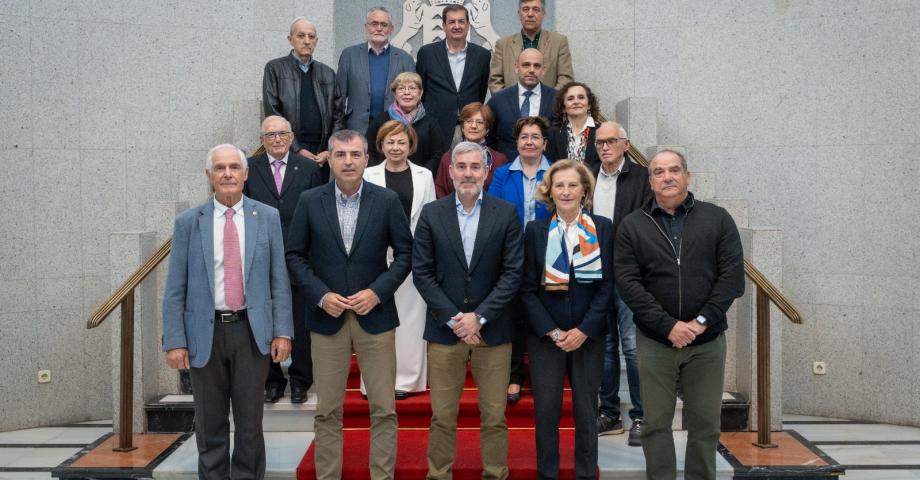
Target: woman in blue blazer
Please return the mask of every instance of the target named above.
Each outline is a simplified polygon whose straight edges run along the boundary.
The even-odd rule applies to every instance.
[[[529,324],[528,348],[536,416],[537,467],[540,478],[559,478],[559,425],[563,401],[564,378],[567,371],[570,380],[575,426],[574,462],[576,479],[595,478],[597,467],[597,429],[598,397],[605,351],[606,318],[612,306],[613,276],[613,227],[610,219],[589,214],[594,184],[593,176],[583,163],[567,159],[555,163],[547,173],[538,190],[537,198],[547,203],[555,213],[552,217],[531,222],[526,226],[524,272],[520,294]]]
[[[550,163],[544,154],[549,128],[548,121],[541,117],[523,117],[515,123],[513,131],[517,143],[518,155],[513,162],[505,165],[494,172],[488,193],[508,201],[516,206],[522,226],[533,220],[548,218],[551,214],[546,205],[536,199],[537,186],[543,179],[543,175],[550,167]],[[519,314],[514,315],[517,321],[515,338],[512,344],[512,360],[507,399],[512,405],[520,399],[522,386],[526,378],[526,369],[523,358],[526,350],[526,321],[523,314],[523,308],[517,300],[510,308]]]

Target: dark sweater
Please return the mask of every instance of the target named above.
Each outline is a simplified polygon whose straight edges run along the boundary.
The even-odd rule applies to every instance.
[[[667,337],[677,321],[693,320],[699,315],[705,316],[709,325],[705,332],[697,337],[691,345],[698,345],[714,340],[727,329],[726,312],[735,298],[740,297],[744,291],[743,251],[737,227],[729,214],[721,207],[692,199],[685,218],[681,245],[673,245],[663,233],[663,228],[651,215],[652,200],[623,219],[616,235],[614,258],[616,283],[619,294],[634,313],[636,326],[648,337],[668,345],[672,344]]]

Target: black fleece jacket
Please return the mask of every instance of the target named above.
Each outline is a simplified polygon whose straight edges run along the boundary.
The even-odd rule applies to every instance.
[[[743,253],[738,229],[728,212],[721,207],[705,202],[693,200],[691,195],[680,245],[673,245],[665,234],[662,226],[651,213],[652,199],[626,217],[620,225],[616,236],[614,252],[615,277],[619,294],[634,313],[636,326],[647,336],[667,345],[671,344],[667,337],[677,321],[692,321],[699,315],[706,316],[709,326],[691,345],[703,344],[715,339],[727,329],[726,312],[735,298],[740,297],[744,291]]]

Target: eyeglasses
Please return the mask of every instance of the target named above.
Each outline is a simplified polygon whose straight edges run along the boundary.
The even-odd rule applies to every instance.
[[[397,92],[417,92],[420,90],[419,87],[413,84],[408,84],[410,85],[403,85],[399,86],[394,90]]]
[[[390,27],[391,25],[387,22],[382,22],[375,21],[367,23],[366,22],[366,26],[368,26],[374,29],[386,29]]]
[[[273,140],[277,138],[284,139],[289,138],[293,133],[289,131],[285,131],[283,132],[270,132],[262,133],[262,138],[270,140]]]
[[[596,139],[595,144],[596,148],[601,149],[606,146],[612,148],[616,145],[618,141],[625,141],[629,139],[623,138],[619,138],[613,137],[615,138],[603,139]]]
[[[463,120],[463,124],[467,126],[484,126],[485,124],[486,123],[482,120],[476,119],[468,119],[464,121]]]

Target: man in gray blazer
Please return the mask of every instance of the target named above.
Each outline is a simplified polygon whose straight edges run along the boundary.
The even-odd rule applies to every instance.
[[[392,17],[384,7],[378,6],[369,10],[364,27],[367,41],[344,49],[340,55],[336,79],[339,92],[346,98],[344,114],[345,128],[365,134],[370,120],[385,111],[394,100],[390,85],[393,80],[399,73],[415,71],[415,62],[407,52],[388,43],[394,28]]]
[[[265,470],[265,451],[262,430],[263,406],[262,395],[270,361],[282,362],[289,355],[293,333],[290,287],[285,265],[281,227],[278,210],[243,196],[244,182],[248,174],[247,161],[242,151],[232,145],[215,146],[207,154],[206,173],[215,192],[214,198],[177,216],[174,227],[172,248],[163,301],[163,346],[168,364],[174,368],[190,368],[194,398],[196,439],[199,453],[198,472],[201,479],[263,478]],[[230,460],[229,417],[231,403],[234,419],[234,451]]]

